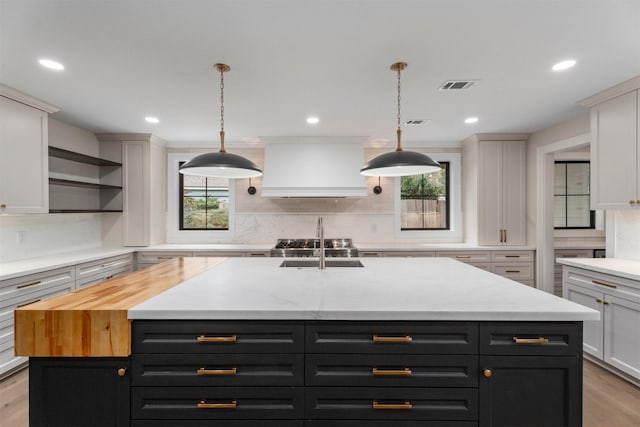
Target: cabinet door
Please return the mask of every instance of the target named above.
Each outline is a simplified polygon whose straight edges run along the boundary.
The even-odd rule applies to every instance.
[[[526,231],[525,219],[526,197],[525,179],[526,175],[526,150],[524,141],[502,141],[502,173],[501,180],[503,196],[501,209],[502,227],[505,231],[503,245],[526,245]]]
[[[478,243],[482,245],[501,245],[502,213],[503,195],[501,179],[502,147],[502,141],[482,141],[480,144],[479,154],[478,175],[479,182],[478,207]]]
[[[637,106],[637,91],[633,91],[597,105],[592,108],[591,113],[592,154],[591,197],[591,209],[617,209],[630,207],[630,201],[634,201],[635,206],[637,195],[637,123],[638,119]]]
[[[564,298],[600,312],[600,320],[596,321],[583,321],[583,350],[587,353],[600,359],[604,359],[604,354],[603,347],[604,343],[603,316],[603,294],[599,292],[571,284],[565,283],[563,287],[563,296]]]
[[[512,356],[480,356],[480,367],[482,374],[479,392],[480,397],[479,414],[480,426],[507,427],[582,426],[582,357]]]
[[[30,426],[101,427],[120,427],[129,425],[130,411],[130,379],[128,369],[129,359],[123,358],[30,358],[29,385],[29,410]]]
[[[0,97],[0,167],[0,213],[48,213],[48,116],[46,112],[31,107],[4,97]],[[25,164],[31,167],[25,168]]]
[[[605,361],[615,367],[637,378],[640,378],[640,336],[638,333],[638,325],[640,325],[640,303],[627,300],[605,294],[604,325],[604,349]]]

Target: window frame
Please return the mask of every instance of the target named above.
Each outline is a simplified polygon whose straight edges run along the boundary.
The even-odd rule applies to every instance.
[[[587,194],[568,194],[568,184],[566,170],[566,164],[589,164],[589,180],[591,177],[591,164],[590,160],[554,160],[554,169],[557,164],[565,164],[565,181],[564,185],[565,191],[565,195],[558,195],[553,192],[554,202],[555,206],[555,197],[560,196],[565,196],[565,224],[568,224],[568,196],[584,196]],[[567,226],[563,227],[556,227],[554,224],[554,230],[596,230],[596,211],[591,209],[589,219],[590,226],[584,227],[571,227]],[[591,199],[591,189],[589,185],[589,202]],[[555,176],[554,178],[554,189],[555,187]],[[554,213],[554,219],[555,217],[555,211]]]
[[[181,231],[229,231],[229,221],[226,228],[184,228],[184,175],[179,173],[178,174],[178,181],[179,179],[178,188],[178,199],[179,204],[178,215],[178,229]],[[230,202],[230,188],[232,184],[231,178],[230,180],[229,178],[228,193],[227,197]],[[208,194],[205,198],[205,211],[207,211],[207,199],[209,198]],[[205,193],[208,193],[209,189],[208,185],[206,184],[205,191]],[[178,162],[179,167],[186,162],[182,161]],[[207,181],[208,178],[205,178],[205,184]]]
[[[439,162],[449,162],[449,177],[448,188],[449,194],[448,201],[449,229],[402,229],[401,210],[400,177],[394,178],[394,235],[396,239],[423,241],[428,240],[429,243],[461,243],[463,239],[462,202],[462,191],[461,184],[462,180],[461,157],[461,152],[443,152],[437,153],[429,152],[430,157]],[[414,149],[413,151],[422,151]]]
[[[446,227],[434,228],[405,228],[401,226],[401,231],[426,231],[451,230],[451,211],[450,213],[451,199],[450,185],[451,177],[451,166],[449,161],[440,161],[440,165],[446,165],[445,170],[445,184],[446,206]],[[400,199],[402,202],[402,192],[400,188]],[[428,199],[423,198],[421,199],[417,199],[423,201]],[[400,184],[402,180],[402,177],[400,177]],[[423,177],[426,174],[422,174]]]
[[[236,179],[229,179],[229,228],[225,230],[221,229],[195,229],[180,230],[180,206],[182,202],[180,198],[179,180],[179,166],[180,162],[185,162],[202,153],[200,152],[167,153],[167,219],[166,224],[167,234],[167,243],[212,243],[231,242],[234,240],[236,227],[235,220]]]

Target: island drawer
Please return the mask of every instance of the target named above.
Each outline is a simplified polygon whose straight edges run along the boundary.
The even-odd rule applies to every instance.
[[[300,354],[230,354],[226,355],[216,354],[186,354],[174,355],[145,354],[132,356],[132,385],[137,386],[302,386],[304,382],[304,356]]]
[[[580,354],[582,343],[582,331],[580,322],[556,322],[552,323],[542,322],[487,322],[480,325],[480,354],[495,355],[534,355],[557,356],[572,356]]]
[[[436,420],[440,421],[455,420],[477,420],[478,412],[478,393],[476,388],[377,388],[355,387],[348,388],[342,387],[307,387],[305,397],[306,417],[314,419],[364,420]]]
[[[306,326],[306,339],[305,348],[307,353],[351,353],[384,354],[476,354],[478,346],[478,328],[477,323],[469,322],[339,322],[328,322],[308,322]]]
[[[174,420],[207,419],[227,420],[242,419],[262,420],[287,419],[304,419],[304,392],[302,388],[292,387],[132,387],[131,406],[132,419]]]
[[[448,355],[444,357],[440,355],[386,355],[382,354],[350,355],[308,354],[306,360],[305,385],[310,386],[354,386],[377,387],[478,387],[478,356],[466,355]]]
[[[260,420],[258,425],[255,420],[232,420],[216,421],[215,424],[210,420],[132,420],[128,425],[131,427],[305,427],[304,421],[300,420]],[[460,427],[466,427],[468,426],[458,426]],[[457,425],[451,427],[458,427]]]
[[[364,426],[362,421],[358,420],[310,420],[305,423],[305,427],[478,427],[478,421],[448,421],[438,420],[434,421],[424,420],[409,420],[405,421],[383,420],[367,420]]]
[[[132,334],[133,353],[191,353],[195,354],[208,353],[302,353],[304,349],[304,326],[302,322],[290,322],[262,321],[258,322],[195,320],[174,321],[154,320],[133,321]]]

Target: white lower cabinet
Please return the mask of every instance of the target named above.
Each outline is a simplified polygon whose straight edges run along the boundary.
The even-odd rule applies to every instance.
[[[585,321],[583,332],[583,348],[586,353],[635,378],[640,379],[640,335],[639,331],[640,323],[640,282],[628,279],[578,268],[565,266],[563,274],[563,297],[569,300],[599,311],[601,315],[600,321]]]
[[[110,257],[76,265],[76,289],[78,289],[96,284],[123,274],[134,271],[134,263],[133,254],[126,254],[124,255]]]

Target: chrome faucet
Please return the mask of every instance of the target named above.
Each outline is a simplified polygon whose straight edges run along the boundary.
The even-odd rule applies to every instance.
[[[319,240],[319,269],[323,270],[326,269],[325,256],[324,234],[323,217],[318,217],[316,236]]]

